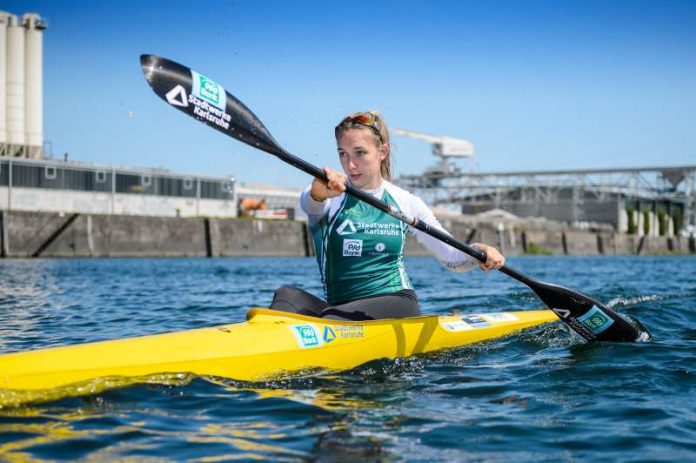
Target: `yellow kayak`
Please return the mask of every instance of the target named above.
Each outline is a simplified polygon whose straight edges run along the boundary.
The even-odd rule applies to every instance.
[[[495,339],[526,328],[533,327],[558,320],[557,316],[549,310],[431,316],[358,322],[328,320],[258,308],[249,310],[246,322],[184,331],[0,355],[0,402],[13,391],[34,391],[73,386],[73,394],[96,392],[110,386],[140,382],[142,378],[157,374],[185,373],[247,381],[259,381],[281,377],[298,371],[314,369],[333,371],[349,369],[374,359],[403,357]],[[101,378],[100,386],[91,388],[84,385]]]

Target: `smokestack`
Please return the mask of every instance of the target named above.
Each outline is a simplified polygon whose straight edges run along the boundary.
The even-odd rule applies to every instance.
[[[25,142],[28,148],[25,156],[39,159],[43,157],[43,51],[43,31],[46,27],[45,23],[37,13],[26,13],[23,18],[23,24],[25,28],[25,118],[26,137]]]
[[[0,11],[0,156],[5,155],[5,145],[7,141],[6,120],[6,80],[7,58],[7,25],[9,17],[8,12]]]
[[[6,102],[6,125],[8,150],[7,154],[11,156],[22,155],[25,143],[25,79],[24,46],[25,35],[23,27],[19,23],[16,15],[8,15],[7,31]]]

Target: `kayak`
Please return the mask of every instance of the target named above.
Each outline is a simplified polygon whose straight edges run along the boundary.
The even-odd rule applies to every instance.
[[[180,373],[245,381],[261,381],[279,378],[305,370],[339,371],[349,369],[375,359],[394,359],[496,339],[518,331],[559,320],[551,310],[520,311],[474,314],[432,315],[401,319],[390,319],[354,322],[323,319],[259,308],[249,310],[246,322],[176,332],[50,348],[0,355],[0,399],[3,391],[34,391],[73,386],[76,392],[91,393],[94,389],[82,387],[91,381],[102,378],[100,390],[108,386],[104,379],[111,379],[109,384],[133,384],[150,375]]]

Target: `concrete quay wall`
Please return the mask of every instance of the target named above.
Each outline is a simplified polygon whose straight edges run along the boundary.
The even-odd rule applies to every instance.
[[[10,211],[0,211],[0,256],[5,257],[219,257],[230,256],[304,256],[308,254],[305,224],[301,222],[207,218],[181,218],[80,214],[64,214],[40,212]]]
[[[288,221],[191,217],[181,218],[86,214],[65,214],[41,212],[0,210],[0,257],[208,257],[241,256],[305,256],[313,254],[314,250],[306,224],[300,221]],[[546,223],[522,222],[503,226],[499,223],[448,218],[442,220],[443,225],[459,240],[471,242],[482,242],[497,246],[507,255],[534,254],[583,255],[696,254],[696,245],[693,238],[678,237],[625,235],[604,230],[599,232],[569,228],[552,222]],[[411,237],[406,248],[407,255],[430,255]]]
[[[538,254],[559,255],[643,255],[666,254],[696,254],[696,242],[693,237],[669,236],[645,236],[631,235],[604,230],[598,231],[571,228],[556,222],[521,221],[501,227],[499,222],[452,218],[441,220],[442,225],[454,236],[465,242],[480,242],[498,247],[506,255]],[[406,250],[407,255],[429,255],[427,250],[412,239],[407,243]]]

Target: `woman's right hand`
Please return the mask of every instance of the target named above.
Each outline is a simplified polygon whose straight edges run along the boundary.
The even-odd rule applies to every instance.
[[[343,193],[346,189],[345,185],[348,179],[346,175],[329,167],[324,167],[324,172],[327,176],[328,182],[315,178],[311,186],[310,194],[313,199],[319,201],[323,201],[328,198],[336,197]]]

